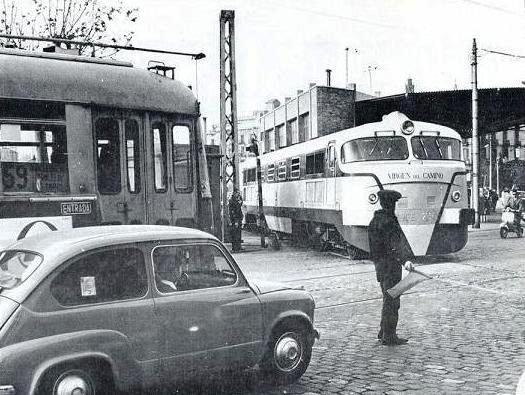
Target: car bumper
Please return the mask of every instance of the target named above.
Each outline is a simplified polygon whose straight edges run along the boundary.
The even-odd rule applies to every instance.
[[[14,386],[10,385],[0,385],[0,395],[15,395],[16,393]]]

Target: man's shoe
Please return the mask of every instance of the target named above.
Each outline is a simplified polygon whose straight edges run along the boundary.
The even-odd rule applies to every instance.
[[[403,345],[407,343],[408,343],[408,339],[401,338],[397,337],[393,338],[382,339],[381,344],[390,346]]]

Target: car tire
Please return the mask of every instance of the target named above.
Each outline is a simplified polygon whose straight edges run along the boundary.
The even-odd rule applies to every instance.
[[[37,392],[38,395],[72,395],[76,393],[75,390],[82,389],[84,395],[114,394],[114,387],[111,379],[107,374],[99,370],[87,366],[83,367],[70,366],[60,368],[52,369],[44,378]]]
[[[508,232],[508,231],[505,227],[501,227],[503,228],[500,228],[500,237],[503,239],[507,238]]]
[[[260,367],[264,374],[274,382],[278,384],[289,384],[294,382],[302,376],[307,369],[311,358],[313,342],[309,340],[308,332],[303,328],[299,328],[288,324],[275,330],[267,346],[267,350],[260,365]]]

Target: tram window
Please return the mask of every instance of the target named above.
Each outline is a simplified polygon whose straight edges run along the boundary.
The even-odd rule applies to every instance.
[[[252,183],[256,181],[256,169],[254,168],[250,168],[252,169],[246,169],[243,174],[244,176],[244,182],[245,184],[250,183]]]
[[[140,163],[141,155],[139,139],[139,132],[138,123],[134,120],[125,120],[125,127],[126,149],[127,178],[127,182],[129,193],[137,193],[140,191],[141,183],[141,174]]]
[[[117,120],[110,118],[102,118],[97,120],[95,125],[97,144],[97,182],[99,191],[103,194],[112,194],[119,193],[121,189],[120,160],[119,125]]]
[[[328,167],[332,169],[335,167],[335,159],[336,161],[335,154],[335,148],[332,144],[328,149]]]
[[[0,155],[3,190],[7,192],[23,192],[64,193],[69,192],[67,153],[66,127],[59,125],[23,124],[0,124]]]
[[[400,160],[408,159],[408,147],[405,138],[396,136],[376,136],[374,137],[369,137],[352,140],[343,144],[341,150],[341,162],[346,163],[358,161]]]
[[[172,130],[173,136],[173,166],[175,190],[178,192],[190,192],[192,189],[192,176],[191,159],[190,130],[187,125],[175,125]]]
[[[152,126],[153,155],[154,155],[153,161],[154,165],[154,183],[156,192],[165,192],[167,189],[167,151],[166,130],[164,124],[156,121]]]
[[[300,176],[300,158],[293,158],[291,161],[291,179],[298,179]]]
[[[415,157],[419,159],[428,160],[461,160],[461,143],[458,139],[434,136],[414,136],[411,140],[412,149]]]
[[[306,156],[306,173],[307,175],[324,173],[324,167],[325,157],[324,152],[316,152],[318,153],[311,154]]]

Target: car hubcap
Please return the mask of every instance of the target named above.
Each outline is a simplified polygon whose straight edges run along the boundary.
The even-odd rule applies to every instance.
[[[68,373],[60,378],[55,385],[55,389],[54,394],[59,395],[93,395],[94,393],[93,389],[89,381],[77,373]]]
[[[300,343],[294,333],[284,333],[279,339],[276,343],[275,348],[275,361],[278,368],[283,371],[291,371],[295,369],[299,364],[301,360],[302,356],[302,348]]]

